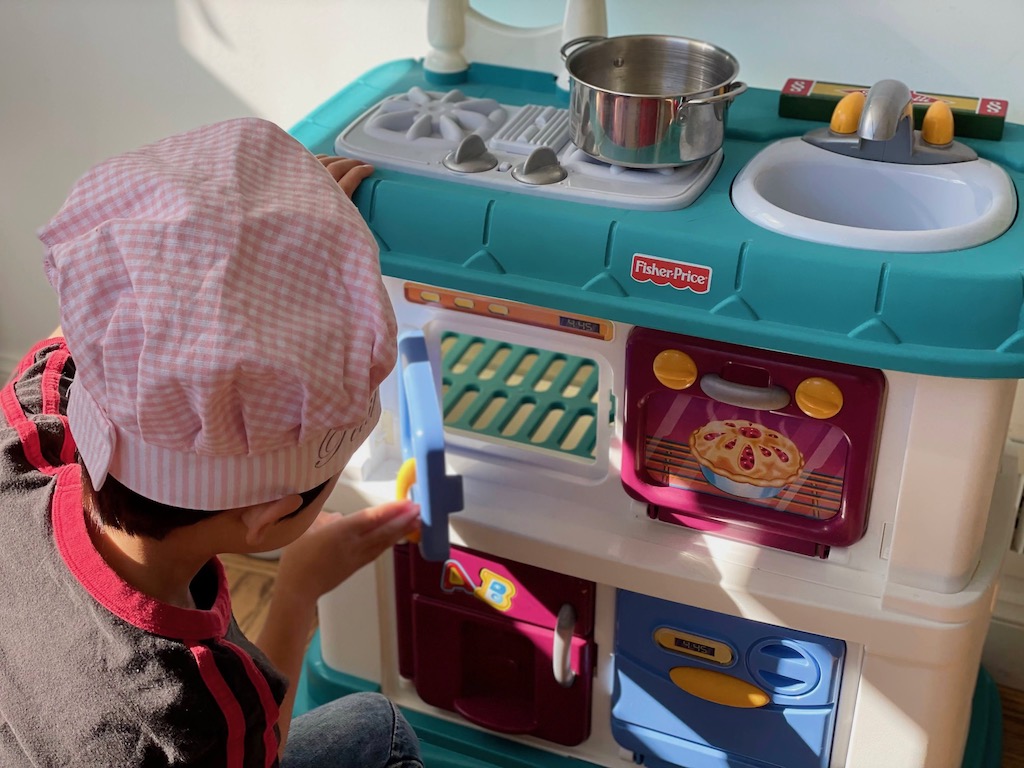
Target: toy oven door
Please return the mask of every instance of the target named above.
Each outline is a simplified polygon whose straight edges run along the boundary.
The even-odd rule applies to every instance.
[[[885,393],[885,379],[880,371],[777,353],[635,327],[627,341],[622,478],[627,493],[647,503],[652,518],[763,545],[825,558],[830,546],[846,546],[863,537]]]

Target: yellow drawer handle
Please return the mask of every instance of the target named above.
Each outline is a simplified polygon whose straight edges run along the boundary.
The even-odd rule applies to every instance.
[[[403,462],[398,471],[396,482],[396,500],[403,500],[408,498],[410,490],[416,481],[417,475],[415,458],[410,457]],[[412,543],[419,543],[421,536],[421,532],[417,530],[407,536],[406,540]]]
[[[687,667],[676,667],[669,672],[672,682],[684,691],[707,701],[737,708],[756,708],[766,706],[770,701],[770,696],[760,689],[742,680],[718,671]]]

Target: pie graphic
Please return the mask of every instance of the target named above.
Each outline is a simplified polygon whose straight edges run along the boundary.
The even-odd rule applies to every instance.
[[[690,436],[689,445],[692,454],[699,463],[706,479],[714,486],[731,494],[751,498],[767,498],[777,495],[784,486],[796,480],[801,473],[804,463],[803,456],[793,441],[778,431],[751,421],[732,419],[711,422],[695,430]]]

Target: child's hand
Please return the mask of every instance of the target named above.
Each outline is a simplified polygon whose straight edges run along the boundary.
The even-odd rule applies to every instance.
[[[374,169],[372,165],[359,160],[321,154],[317,154],[317,158],[332,175],[346,195],[351,198],[357,188],[362,181],[373,173]]]
[[[419,506],[411,501],[392,501],[348,515],[321,513],[305,533],[284,549],[280,562],[276,586],[291,598],[314,601],[417,529],[419,525]]]

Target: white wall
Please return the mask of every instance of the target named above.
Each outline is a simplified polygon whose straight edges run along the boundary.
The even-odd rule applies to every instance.
[[[218,82],[180,46],[173,0],[0,0],[0,271],[0,382],[29,345],[55,328],[58,318],[55,299],[41,269],[42,250],[35,233],[60,207],[72,183],[91,165],[112,155],[163,136],[207,122],[253,113],[251,108]]]
[[[1024,50],[1018,35],[1024,24],[1024,4],[1017,0],[982,0],[938,3],[925,0],[729,0],[606,0],[610,34],[652,33],[682,35],[710,41],[731,51],[741,62],[741,78],[754,86],[779,88],[789,76],[866,84],[888,77],[900,79],[916,90],[1009,99],[1014,121],[1024,122]],[[374,64],[394,58],[422,56],[427,50],[424,0],[177,0],[184,24],[184,43],[214,72],[263,113],[276,119],[293,120]],[[505,23],[532,26],[560,22],[563,3],[557,0],[472,0],[473,6]]]
[[[323,100],[374,65],[395,58],[420,56],[426,51],[425,0],[162,0],[0,0],[0,341],[0,370],[57,322],[56,306],[40,267],[40,248],[34,233],[58,208],[72,182],[92,163],[155,138],[205,122],[243,114],[260,114],[288,127]],[[1024,4],[1017,0],[980,0],[970,3],[876,0],[840,3],[833,0],[717,0],[607,0],[610,34],[653,32],[684,35],[718,43],[740,58],[741,78],[755,86],[778,87],[789,75],[862,83],[893,76],[920,90],[1009,99],[1012,119],[1024,123],[1024,49],[1016,37],[1024,26]],[[530,26],[559,20],[562,4],[551,0],[474,0],[474,5],[506,22]]]

